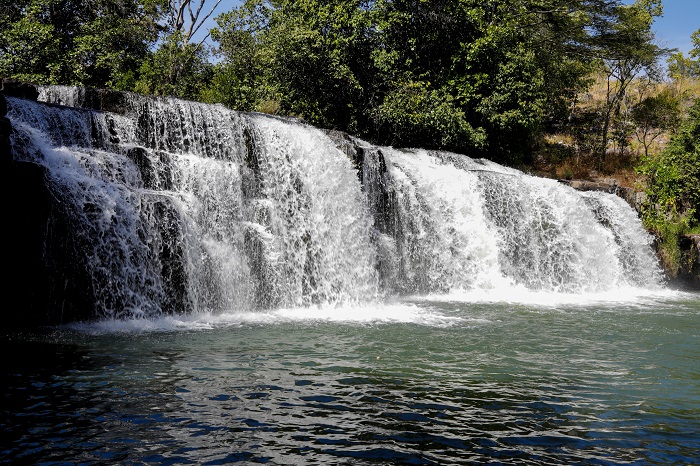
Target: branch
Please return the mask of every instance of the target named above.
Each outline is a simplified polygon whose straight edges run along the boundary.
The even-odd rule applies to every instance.
[[[201,0],[195,14],[193,15],[191,9],[190,12],[191,22],[187,37],[188,41],[197,32],[207,19],[211,17],[214,12],[221,2],[223,0],[216,0],[213,6],[207,14],[200,20],[199,19],[200,14],[206,0]],[[204,40],[200,42],[200,46],[207,37],[208,39],[209,33],[207,33]]]
[[[172,19],[175,12],[177,13],[173,25],[175,31],[181,31],[184,24],[184,14],[185,8],[189,7],[190,0],[171,0],[171,17]]]

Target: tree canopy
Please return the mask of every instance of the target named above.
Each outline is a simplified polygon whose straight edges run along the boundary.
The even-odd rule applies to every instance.
[[[222,103],[238,110],[255,110],[298,116],[317,126],[347,131],[381,144],[447,149],[515,164],[528,160],[543,132],[567,119],[575,96],[587,87],[592,70],[606,69],[614,85],[600,130],[603,149],[610,121],[614,116],[630,78],[649,70],[663,51],[652,42],[651,23],[661,12],[660,0],[639,0],[628,6],[617,0],[248,0],[240,6],[217,17],[211,36],[216,48],[211,50],[194,35],[221,0],[13,0],[0,8],[0,76],[45,83],[75,84],[111,88]]]
[[[573,97],[586,87],[591,70],[604,65],[625,80],[654,63],[662,51],[652,41],[651,22],[660,12],[659,0],[639,0],[632,6],[609,0],[522,0],[498,1],[422,0],[336,0],[322,1],[248,0],[239,8],[218,18],[218,27],[212,32],[221,58],[208,98],[240,109],[258,110],[271,104],[279,112],[297,115],[316,125],[345,130],[385,144],[447,149],[515,162],[526,160],[543,130],[566,117]]]
[[[158,20],[163,6],[160,0],[92,0],[88,2],[77,0],[11,0],[0,5],[0,76],[45,84],[79,84],[87,86],[127,89],[133,86],[137,71],[158,38],[160,31]]]

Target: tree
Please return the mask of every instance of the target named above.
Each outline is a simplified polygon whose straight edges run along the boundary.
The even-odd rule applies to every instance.
[[[672,54],[671,54],[667,60],[667,75],[673,80],[679,82],[691,78],[700,77],[700,63],[690,57],[685,57],[682,52],[677,52]]]
[[[134,86],[134,90],[139,93],[166,96],[172,96],[185,99],[195,100],[199,98],[211,77],[212,70],[206,53],[194,44],[186,44],[183,35],[178,31],[167,36],[155,51],[144,61],[139,69],[139,77]]]
[[[691,35],[691,42],[694,47],[686,58],[682,52],[677,52],[672,54],[667,61],[668,65],[668,76],[675,81],[680,82],[686,79],[700,77],[700,28]]]
[[[690,52],[690,56],[696,60],[700,60],[700,28],[691,34],[691,43],[693,44],[693,48]]]
[[[648,205],[647,218],[653,221],[681,217],[692,227],[700,224],[700,99],[697,99],[677,134],[673,136],[669,144],[659,157],[649,157],[642,166],[641,170],[648,178]]]
[[[623,6],[619,0],[532,0],[475,2],[455,0],[247,0],[243,6],[217,18],[218,27],[213,33],[221,60],[217,66],[206,98],[242,109],[259,109],[271,102],[273,111],[299,116],[316,125],[348,131],[379,143],[446,149],[509,162],[526,162],[546,127],[566,119],[576,95],[585,87],[594,64],[606,63],[611,85],[603,134],[605,139],[630,79],[642,70],[650,70],[661,50],[651,43],[651,19],[661,11],[657,0],[639,0],[634,6]]]
[[[268,82],[264,77],[266,66],[260,36],[263,30],[265,20],[264,4],[260,2],[247,2],[239,8],[218,16],[216,20],[217,26],[211,30],[211,37],[218,45],[214,53],[221,59],[214,67],[212,80],[203,95],[204,101],[221,103],[231,108],[244,111],[262,110],[264,103],[273,100],[274,91],[269,89]],[[279,110],[279,105],[272,112]]]
[[[369,113],[364,105],[369,80],[373,75],[370,57],[372,36],[371,25],[365,0],[334,0],[330,2],[311,0],[301,2],[249,0],[242,7],[217,19],[219,26],[213,33],[223,62],[216,70],[230,79],[214,78],[215,87],[210,95],[219,95],[218,99],[249,106],[253,103],[245,97],[245,89],[256,87],[256,105],[275,100],[280,111],[301,117],[311,123],[321,126],[361,132]],[[221,92],[232,81],[238,83],[242,91],[229,90],[238,97],[227,99]]]
[[[161,19],[162,35],[156,49],[149,54],[139,70],[139,78],[134,87],[137,92],[161,95],[166,95],[189,99],[201,99],[212,77],[213,67],[209,61],[210,52],[204,43],[211,33],[204,34],[198,41],[192,40],[209,17],[214,13],[221,0],[194,0],[161,0],[165,6]]]
[[[648,97],[644,99],[635,106],[632,111],[632,118],[637,128],[635,134],[638,140],[644,147],[645,158],[649,158],[649,148],[658,137],[668,131],[676,128],[680,120],[681,111],[679,98],[675,97],[669,88],[665,88],[659,94]]]
[[[209,19],[221,2],[223,0],[215,0],[211,2],[207,0],[199,0],[195,2],[191,0],[168,0],[168,6],[167,25],[171,33],[181,33],[181,42],[185,45],[190,44],[195,35],[201,28],[208,18]],[[197,44],[200,48],[210,34],[207,32]],[[206,14],[202,12],[209,10]],[[207,7],[205,11],[205,4]],[[208,4],[211,4],[210,8]]]
[[[697,232],[700,225],[700,99],[696,99],[680,129],[672,138],[669,144],[660,155],[647,157],[637,170],[645,176],[647,185],[646,191],[647,197],[642,209],[642,217],[645,226],[656,233],[664,259],[671,270],[678,269],[681,255],[678,244],[678,239],[680,235],[693,231]]]
[[[609,28],[600,35],[602,58],[602,70],[606,77],[606,94],[600,131],[600,143],[596,150],[601,166],[607,152],[611,126],[617,121],[624,121],[620,119],[621,110],[629,85],[640,73],[644,72],[651,76],[659,74],[655,66],[661,56],[669,52],[653,43],[654,35],[651,29],[654,18],[662,15],[663,8],[660,0],[638,0],[633,4],[628,6],[624,5],[617,7],[617,21],[609,24]]]
[[[0,76],[41,83],[77,84],[100,87],[130,88],[135,73],[159,33],[157,22],[160,12],[159,0],[95,0],[88,2],[73,0],[14,0],[0,9]]]

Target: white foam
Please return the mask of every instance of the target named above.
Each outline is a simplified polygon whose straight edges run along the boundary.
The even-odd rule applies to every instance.
[[[382,324],[412,324],[436,327],[444,327],[459,324],[468,323],[469,319],[447,315],[432,308],[411,303],[395,303],[393,304],[375,304],[363,306],[322,306],[299,308],[286,308],[268,311],[233,311],[216,314],[204,313],[181,315],[172,315],[153,318],[123,319],[106,319],[95,322],[85,322],[67,325],[65,328],[88,334],[172,332],[187,330],[208,330],[231,327],[264,326],[287,324],[316,325],[321,324],[369,325]]]
[[[656,289],[652,290],[630,287],[616,289],[602,292],[580,293],[554,293],[547,291],[533,291],[521,286],[505,288],[483,289],[455,292],[445,294],[433,294],[422,296],[415,296],[409,299],[414,302],[444,302],[472,304],[511,304],[542,307],[581,306],[579,307],[602,305],[614,307],[618,305],[633,306],[643,306],[665,301],[691,299],[693,295],[669,289]]]

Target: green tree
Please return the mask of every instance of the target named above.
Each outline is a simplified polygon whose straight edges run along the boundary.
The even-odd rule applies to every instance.
[[[681,102],[673,93],[670,88],[664,88],[660,93],[646,98],[633,107],[631,115],[637,129],[635,134],[639,142],[643,145],[645,153],[645,157],[649,158],[649,148],[658,137],[669,131],[673,131],[679,123],[681,116]]]
[[[210,97],[243,108],[257,107],[275,100],[281,112],[298,116],[313,124],[359,132],[366,126],[367,108],[361,108],[366,102],[367,80],[373,76],[370,58],[372,34],[369,18],[370,13],[363,0],[303,1],[278,1],[248,0],[242,7],[217,19],[219,27],[211,33],[219,44],[218,51],[222,59],[216,70]],[[247,98],[247,89],[255,88],[253,98]],[[224,94],[227,89],[233,96],[227,98]],[[230,88],[233,82],[241,91]]]
[[[208,61],[208,56],[204,50],[195,44],[185,43],[182,33],[176,32],[165,37],[164,41],[144,61],[139,69],[139,78],[134,84],[134,90],[139,93],[166,96],[170,96],[193,100],[197,100],[206,87],[208,82],[211,78],[212,67]]]
[[[657,222],[672,218],[683,218],[690,227],[700,225],[700,157],[700,98],[690,110],[687,118],[683,123],[678,133],[673,136],[669,144],[659,157],[651,157],[647,159],[640,169],[648,178],[648,205],[647,218],[652,226]]]
[[[617,6],[617,21],[610,23],[608,28],[600,35],[600,49],[603,57],[602,70],[606,77],[606,95],[601,120],[599,145],[595,150],[599,158],[599,164],[602,165],[607,153],[611,130],[617,122],[626,122],[621,116],[622,107],[629,86],[640,73],[645,73],[651,77],[658,75],[658,59],[669,52],[654,43],[654,34],[651,27],[655,18],[661,16],[664,11],[660,0],[637,0],[634,4]],[[617,139],[624,144],[628,130],[624,129]],[[622,143],[620,148],[624,149]]]
[[[376,36],[370,64],[376,71],[369,93],[375,98],[372,104],[372,120],[368,122],[367,134],[379,142],[396,145],[446,149],[465,152],[484,147],[486,142],[485,133],[477,122],[475,110],[458,91],[453,81],[459,77],[454,61],[461,52],[464,44],[469,42],[476,36],[477,26],[469,15],[470,9],[458,2],[446,0],[429,2],[384,0],[376,3],[374,18]]]
[[[700,77],[700,28],[691,34],[691,41],[693,48],[687,57],[681,52],[672,53],[667,61],[668,66],[667,69],[668,76],[675,81],[679,82],[687,79]]]
[[[687,57],[681,52],[677,52],[672,54],[671,54],[667,60],[667,73],[670,78],[675,81],[682,81],[691,78],[700,77],[700,64],[697,60],[693,60],[691,57]]]
[[[133,82],[135,72],[160,32],[157,23],[160,12],[160,0],[95,0],[88,2],[73,0],[14,0],[0,8],[0,76],[41,83],[76,84],[99,87],[112,87],[128,89]]]
[[[216,17],[217,26],[211,30],[212,38],[218,45],[214,53],[221,59],[214,67],[212,80],[203,95],[204,101],[221,103],[231,108],[243,111],[263,110],[265,102],[273,101],[274,90],[269,89],[269,81],[264,78],[266,59],[260,37],[266,20],[262,2],[247,2],[240,8]],[[273,113],[280,109],[277,104]]]
[[[692,231],[697,231],[700,226],[700,99],[697,99],[689,112],[688,116],[663,152],[657,157],[651,156],[645,159],[637,170],[646,176],[647,184],[647,199],[643,207],[643,219],[645,226],[655,232],[660,240],[661,252],[672,271],[679,267],[680,254],[678,243],[679,235]]]
[[[208,18],[212,15],[221,0],[168,0],[163,2],[163,13],[161,17],[161,26],[162,34],[156,48],[147,56],[139,70],[139,77],[133,88],[138,92],[150,94],[172,96],[194,100],[203,99],[210,80],[212,79],[213,68],[209,60],[210,52],[205,43],[210,34],[209,32],[202,34],[200,40],[195,40],[195,36]]]
[[[633,6],[623,6],[619,0],[522,0],[477,2],[454,0],[247,0],[243,6],[218,18],[218,27],[213,33],[221,60],[217,66],[206,98],[242,109],[260,109],[267,106],[281,113],[299,116],[316,125],[348,131],[380,143],[447,149],[511,162],[526,161],[546,128],[566,119],[576,95],[586,86],[593,66],[606,57],[608,68],[615,71],[615,82],[624,84],[641,68],[631,59],[644,56],[643,66],[652,65],[660,49],[649,42],[651,19],[657,14],[657,1],[640,0]],[[617,95],[611,91],[607,119],[608,125],[615,111]]]

